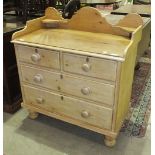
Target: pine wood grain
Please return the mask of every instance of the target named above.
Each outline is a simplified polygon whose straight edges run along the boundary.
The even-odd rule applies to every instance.
[[[86,102],[78,100],[62,95],[56,94],[46,91],[45,91],[32,87],[25,86],[23,87],[26,100],[26,103],[30,105],[34,105],[34,106],[39,108],[39,107],[45,110],[47,110],[53,113],[54,113],[71,117],[75,119],[83,121],[94,125],[99,127],[107,129],[111,129],[112,110],[110,109],[95,105],[90,104]],[[81,113],[84,111],[88,112],[88,116],[81,116]],[[43,100],[40,104],[37,100],[38,98],[42,98]]]
[[[122,63],[120,73],[120,77],[118,80],[120,87],[119,85],[118,97],[117,110],[116,114],[115,127],[114,131],[119,132],[120,129],[123,122],[125,118],[128,113],[128,111],[130,104],[131,92],[132,88],[132,84],[134,72],[134,68],[136,60],[136,58],[137,52],[136,54],[138,42],[140,41],[142,33],[142,27],[140,27],[134,32],[134,36],[133,40],[130,44],[128,48],[127,56],[125,61],[123,62]]]
[[[130,42],[130,40],[121,36],[119,36],[108,34],[101,33],[85,32],[75,30],[55,29],[40,29],[38,30],[23,36],[15,40],[22,42],[33,43],[40,45],[41,44],[46,46],[59,47],[66,49],[70,49],[80,51],[103,54],[106,55],[110,55],[118,57],[124,57],[125,55],[124,51]]]
[[[116,61],[111,61],[109,60],[92,57],[87,56],[75,55],[76,54],[63,53],[62,58],[63,56],[63,67],[64,71],[72,73],[84,75],[93,77],[103,79],[110,81],[115,81],[116,77],[116,73],[117,63]],[[90,69],[87,71],[83,70],[83,66],[86,65],[90,66]],[[89,60],[88,62],[86,61]]]
[[[26,62],[26,63],[35,64],[41,66],[52,68],[59,70],[60,68],[59,56],[59,52],[55,51],[38,48],[26,46],[17,45],[18,47],[17,46],[17,50],[19,57],[18,56],[19,60],[19,61]],[[35,61],[33,61],[32,56],[36,56],[34,55],[39,56],[40,59],[39,59]]]

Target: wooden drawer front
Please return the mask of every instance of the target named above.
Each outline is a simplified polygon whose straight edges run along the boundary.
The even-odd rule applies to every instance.
[[[56,69],[60,69],[59,56],[59,52],[49,50],[41,49],[33,47],[24,46],[18,45],[17,47],[19,58],[19,60],[25,62],[33,64],[36,64],[42,66],[51,68]]]
[[[39,89],[26,86],[23,87],[23,88],[26,101],[26,104],[31,104],[40,108],[42,108],[57,114],[64,115],[70,117],[74,119],[80,120],[85,122],[102,128],[111,129],[112,115],[112,109],[107,108],[96,105],[88,104],[90,103],[86,102],[75,99],[65,96],[63,96],[46,91],[40,90]]]
[[[68,75],[62,75],[58,73],[52,72],[32,67],[21,65],[22,79],[25,82],[50,89],[59,91],[64,92],[64,93],[91,100],[103,103],[110,105],[113,105],[114,99],[114,87],[113,85],[101,83],[84,79],[78,78],[73,77]]]
[[[59,73],[49,72],[48,71],[35,68],[22,65],[21,66],[22,79],[24,82],[28,82],[28,83],[40,86],[54,90],[59,90],[58,86],[60,81],[59,78],[60,80],[60,75]]]
[[[73,76],[63,75],[63,83],[61,85],[61,91],[72,95],[95,101],[103,103],[110,105],[113,105],[114,99],[114,87],[113,85],[101,83],[85,79],[72,77]]]
[[[82,56],[74,54],[70,54],[64,53],[63,56],[63,67],[64,71],[70,72],[93,77],[114,81],[115,81],[116,75],[116,71],[117,63],[114,61],[98,58],[89,57],[85,56]]]

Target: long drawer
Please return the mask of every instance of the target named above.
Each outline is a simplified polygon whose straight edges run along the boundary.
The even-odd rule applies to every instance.
[[[44,70],[32,67],[25,66],[21,65],[22,80],[25,82],[27,82],[35,85],[44,87],[50,89],[60,91],[66,94],[68,94],[83,98],[90,100],[96,101],[102,103],[109,105],[113,105],[114,99],[114,85],[107,84],[81,78],[77,78],[74,76],[62,74],[62,75],[59,73],[51,72]]]
[[[41,66],[47,67],[55,69],[60,69],[59,54],[59,52],[50,50],[43,49],[32,47],[25,46],[21,45],[16,45],[17,50],[15,51],[19,53],[18,54],[19,60],[27,63],[35,64]]]
[[[63,81],[61,85],[61,91],[65,93],[66,93],[79,97],[91,100],[102,103],[112,106],[114,102],[114,85],[107,84],[94,81],[86,79],[81,78],[77,78],[69,75],[63,75]]]
[[[74,54],[64,53],[63,54],[63,67],[64,71],[72,73],[80,74],[83,75],[98,78],[108,80],[115,81],[116,77],[116,74],[117,62],[110,60],[103,59],[99,58],[96,58],[84,56]]]
[[[74,119],[80,120],[93,125],[103,128],[107,129],[111,129],[112,115],[112,109],[101,106],[90,104],[87,102],[81,101],[76,99],[46,91],[36,88],[27,86],[23,86],[24,94],[26,102],[26,104],[30,104],[37,107],[47,110],[53,113],[55,113],[59,115],[62,115],[70,117]]]

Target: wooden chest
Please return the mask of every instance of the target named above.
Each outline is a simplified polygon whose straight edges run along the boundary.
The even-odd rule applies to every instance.
[[[105,18],[94,8],[86,7],[80,10],[69,20],[64,20],[54,8],[46,8],[45,16],[28,22],[24,29],[14,34],[12,38],[15,48],[23,98],[23,102],[22,106],[28,108],[30,118],[34,119],[40,113],[68,122],[105,135],[104,141],[107,146],[113,146],[129,107],[135,61],[136,57],[137,45],[141,38],[142,28],[143,21],[139,15],[134,14],[128,15],[117,24],[113,26],[106,22]],[[133,23],[133,21],[138,21]]]

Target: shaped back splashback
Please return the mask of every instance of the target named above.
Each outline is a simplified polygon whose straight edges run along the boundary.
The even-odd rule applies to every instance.
[[[50,7],[48,7],[45,11],[45,16],[32,20],[28,21],[26,24],[25,28],[18,33],[18,32],[13,35],[12,39],[14,39],[20,36],[42,28],[47,28],[62,29],[66,29],[83,31],[99,33],[103,33],[117,35],[126,37],[130,39],[132,38],[132,31],[126,28],[137,28],[143,24],[143,21],[141,17],[137,14],[129,14],[127,15],[115,25],[112,25],[106,21],[106,18],[102,16],[102,15],[96,8],[90,7],[84,7],[79,10],[71,19],[63,19],[59,11],[54,8]]]

